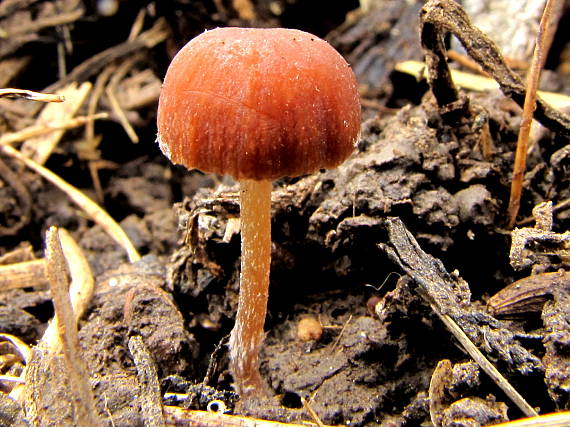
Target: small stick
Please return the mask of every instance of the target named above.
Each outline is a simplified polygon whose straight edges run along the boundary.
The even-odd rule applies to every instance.
[[[87,116],[80,116],[62,121],[62,123],[46,125],[33,125],[16,132],[5,134],[0,137],[0,145],[12,144],[23,141],[30,138],[50,133],[57,130],[68,129],[80,126],[94,121],[100,119],[108,118],[108,113],[104,112]]]
[[[138,13],[132,26],[129,35],[127,39],[128,42],[133,42],[140,34],[142,30],[144,24],[144,20],[146,16],[146,11],[143,7]]]
[[[493,380],[524,414],[529,417],[539,415],[497,369],[481,352],[457,324],[450,316],[441,312],[435,303],[432,303],[428,297],[427,299],[434,311],[467,352],[475,361]]]
[[[346,328],[352,319],[352,315],[351,313],[349,317],[343,326],[339,334],[336,339],[331,348],[331,353],[334,352],[334,351],[340,342],[341,339],[344,333]]]
[[[20,26],[15,30],[8,33],[6,37],[14,37],[25,34],[37,32],[44,28],[57,26],[72,23],[76,21],[83,16],[84,12],[83,8],[79,8],[72,11],[59,14],[38,19]]]
[[[318,426],[320,427],[324,427],[324,425],[322,421],[318,415],[313,409],[308,400],[301,396],[301,401],[305,409],[313,419]]]
[[[44,286],[48,284],[46,273],[46,264],[45,259],[36,259],[38,260],[27,261],[6,265],[0,266],[0,291],[4,291],[19,288]]]
[[[515,224],[520,205],[524,175],[526,167],[526,161],[528,145],[528,140],[531,128],[534,111],[536,107],[537,91],[540,75],[546,59],[546,54],[550,46],[548,42],[552,40],[552,35],[550,34],[553,30],[550,22],[552,15],[552,9],[555,2],[551,0],[547,0],[540,23],[536,44],[530,66],[530,70],[527,80],[527,87],[515,156],[510,197],[508,209],[508,228],[512,229]]]
[[[87,108],[88,116],[91,116],[95,114],[99,101],[104,91],[105,86],[108,80],[117,67],[113,63],[104,69],[98,76],[90,95]],[[91,150],[95,151],[96,147],[93,141],[95,137],[94,124],[94,120],[90,120],[86,122],[85,133],[85,137],[88,143],[93,146]]]
[[[137,134],[128,120],[115,95],[118,85],[120,81],[136,63],[141,58],[140,55],[135,55],[122,63],[112,76],[105,92],[111,105],[113,111],[117,116],[118,120],[133,143],[138,143],[139,139]]]
[[[29,90],[9,88],[0,89],[0,98],[6,97],[13,98],[22,98],[35,101],[46,102],[55,102],[59,103],[65,101],[65,97],[61,95],[55,94],[50,94],[37,92]]]

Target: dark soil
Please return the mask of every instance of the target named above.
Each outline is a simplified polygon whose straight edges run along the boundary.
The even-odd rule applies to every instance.
[[[108,18],[97,13],[96,2],[85,2],[84,16],[71,27],[74,52],[67,57],[69,71],[101,51],[125,41],[138,11],[145,8],[144,30],[164,16],[171,32],[165,42],[146,50],[132,74],[149,70],[161,79],[173,53],[187,40],[205,29],[224,25],[297,27],[327,37],[349,59],[363,86],[363,125],[356,152],[338,169],[275,182],[273,195],[271,290],[261,371],[275,396],[268,401],[245,405],[232,391],[226,344],[237,306],[240,249],[238,187],[230,178],[209,176],[169,165],[155,143],[156,100],[127,111],[141,142],[132,144],[114,117],[97,123],[96,134],[103,136],[97,155],[113,164],[100,171],[104,208],[119,222],[143,257],[129,264],[126,253],[100,228],[83,215],[66,195],[14,160],[1,156],[32,200],[26,221],[26,201],[5,176],[0,176],[0,225],[7,230],[22,221],[20,229],[0,236],[0,252],[6,265],[30,256],[9,257],[18,250],[43,257],[43,235],[52,224],[70,230],[89,261],[96,280],[95,295],[80,322],[80,341],[101,416],[111,426],[145,425],[145,394],[129,346],[130,338],[140,336],[155,366],[166,404],[205,410],[212,401],[222,400],[231,413],[287,422],[313,421],[303,400],[325,424],[413,426],[434,422],[445,426],[478,426],[519,418],[524,415],[462,348],[434,310],[434,306],[452,318],[539,414],[570,409],[570,335],[568,271],[569,185],[568,138],[542,127],[528,158],[519,227],[528,227],[519,269],[510,264],[511,232],[505,228],[513,159],[520,118],[520,107],[499,93],[464,93],[467,104],[451,124],[425,83],[392,71],[396,61],[422,58],[416,22],[422,2],[386,2],[366,15],[354,15],[345,23],[344,15],[359,4],[299,1],[253,1],[256,13],[252,19],[233,2],[120,2],[118,12]],[[34,351],[25,398],[17,405],[1,393],[0,425],[70,425],[74,418],[69,385],[60,373],[66,370],[62,355],[47,355],[39,346]],[[56,47],[62,26],[1,42],[1,60],[25,58],[28,63],[4,84],[40,91],[58,81]],[[33,347],[39,342],[54,311],[45,283],[0,293],[0,332],[14,335]],[[45,166],[96,199],[88,161],[77,149],[83,130],[69,130]],[[505,309],[498,301],[487,308],[488,297],[529,274],[557,273],[563,276],[540,276],[532,304]],[[0,6],[0,28],[12,28],[45,13],[58,2],[33,2],[21,9],[8,2]],[[32,101],[0,105],[0,129],[3,134],[34,124],[34,116],[21,113]],[[533,228],[532,209],[545,200],[555,205],[552,229]],[[300,320],[309,317],[318,321],[311,340],[298,333]],[[562,91],[570,91],[568,75],[551,73]],[[98,73],[69,74],[93,82]],[[190,393],[187,400],[178,403],[171,393]],[[483,144],[491,141],[492,154],[483,153]]]

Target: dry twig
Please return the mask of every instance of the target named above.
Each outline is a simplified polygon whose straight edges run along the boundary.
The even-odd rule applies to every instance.
[[[421,41],[426,53],[426,63],[428,70],[428,82],[433,93],[443,114],[458,111],[465,109],[466,100],[460,97],[451,77],[443,42],[444,37],[448,32],[457,37],[467,52],[482,68],[486,72],[496,80],[504,94],[513,99],[518,105],[523,106],[526,92],[525,86],[518,75],[509,68],[495,43],[479,30],[471,24],[470,19],[458,3],[452,0],[430,0],[423,6],[420,17],[420,27]],[[570,137],[570,117],[556,110],[538,97],[534,118],[553,131]],[[449,120],[453,120],[452,114]]]
[[[520,200],[522,192],[523,180],[526,167],[526,161],[528,145],[528,141],[531,128],[534,111],[536,107],[537,92],[540,76],[552,38],[553,29],[550,23],[554,1],[547,0],[543,14],[540,23],[538,34],[527,80],[527,84],[526,93],[517,144],[513,171],[509,204],[507,214],[508,215],[507,226],[510,230],[515,225],[516,219],[520,206]]]
[[[21,98],[29,100],[44,102],[54,102],[59,103],[65,101],[65,96],[58,94],[51,94],[36,92],[28,90],[7,88],[5,89],[0,89],[0,98],[6,97],[11,98]]]
[[[37,125],[30,126],[19,131],[5,134],[0,137],[0,145],[17,143],[35,137],[47,134],[59,130],[64,130],[69,129],[83,125],[87,123],[91,123],[99,119],[108,118],[108,113],[104,112],[87,116],[81,116],[64,120],[58,123],[53,124]]]
[[[381,245],[391,259],[403,269],[419,286],[420,294],[430,305],[434,311],[467,352],[510,398],[525,415],[533,417],[537,413],[488,360],[475,345],[471,339],[452,317],[455,317],[464,324],[466,328],[473,329],[474,325],[467,323],[470,316],[466,313],[462,316],[462,311],[467,311],[466,306],[469,296],[467,284],[460,279],[453,276],[448,273],[442,263],[424,252],[399,218],[388,218],[386,222],[391,246],[385,244]],[[485,321],[490,327],[493,319],[489,316]],[[529,353],[526,358],[535,362]],[[478,317],[482,317],[482,313],[477,313]],[[517,351],[525,352],[521,347]],[[487,335],[492,331],[488,330]]]
[[[74,116],[84,102],[92,86],[90,82],[85,82],[79,85],[74,82],[58,92],[66,97],[66,102],[62,104],[52,104],[45,106],[35,124],[48,126],[57,123],[69,120]],[[22,146],[21,150],[24,155],[31,158],[36,162],[43,165],[47,160],[65,133],[65,129],[60,129],[48,134],[28,139]]]
[[[0,291],[5,291],[11,289],[30,287],[42,287],[48,284],[46,274],[46,263],[44,258],[35,260],[0,266]]]

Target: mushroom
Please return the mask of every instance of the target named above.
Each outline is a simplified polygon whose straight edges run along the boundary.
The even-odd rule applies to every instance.
[[[360,106],[356,79],[350,67],[340,54],[325,41],[309,33],[288,29],[218,28],[201,34],[184,46],[173,59],[167,71],[160,96],[158,111],[158,143],[163,153],[174,163],[206,172],[230,175],[240,183],[241,259],[240,291],[235,324],[230,337],[230,368],[237,392],[243,397],[265,395],[268,390],[259,372],[259,353],[264,335],[263,330],[267,307],[271,250],[271,200],[272,180],[286,176],[297,176],[314,172],[319,169],[336,167],[352,153],[360,126]]]

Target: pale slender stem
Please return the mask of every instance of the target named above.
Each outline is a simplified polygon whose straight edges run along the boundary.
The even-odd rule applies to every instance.
[[[239,299],[235,325],[230,335],[230,367],[237,392],[243,397],[266,394],[267,388],[259,372],[259,354],[264,335],[264,324],[267,308],[271,250],[271,193],[272,185],[270,181],[242,180],[240,184],[241,234],[241,269]]]

